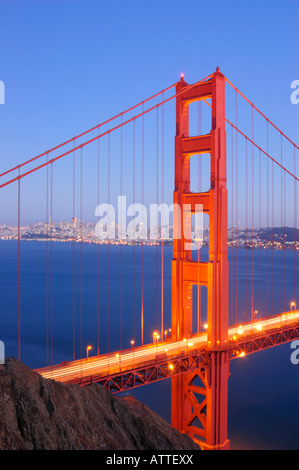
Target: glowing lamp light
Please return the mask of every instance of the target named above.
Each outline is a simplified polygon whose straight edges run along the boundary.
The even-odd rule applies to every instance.
[[[208,329],[208,324],[206,324],[208,323],[204,324],[204,328],[207,329]]]
[[[244,357],[245,356],[245,352],[243,350],[240,354],[240,357]]]
[[[291,311],[296,309],[296,304],[293,300],[290,304],[290,309]]]
[[[92,348],[93,347],[89,345],[88,347],[87,345],[87,359],[89,355],[89,352]]]
[[[257,325],[256,328],[259,332],[260,331],[262,330],[262,325]]]
[[[181,80],[184,80],[184,73],[181,73]]]

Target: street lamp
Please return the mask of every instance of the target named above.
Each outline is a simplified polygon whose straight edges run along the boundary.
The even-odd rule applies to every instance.
[[[153,342],[158,343],[160,336],[156,331],[153,335]]]
[[[89,352],[92,348],[93,347],[89,345],[88,347],[87,345],[87,360],[89,356]]]
[[[291,312],[292,310],[296,310],[296,304],[293,300],[290,304],[290,308]]]

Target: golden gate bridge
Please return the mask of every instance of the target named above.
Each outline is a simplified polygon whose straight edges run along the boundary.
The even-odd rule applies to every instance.
[[[267,117],[217,69],[211,75],[191,85],[187,84],[183,75],[178,82],[110,119],[0,174],[0,186],[3,198],[15,200],[17,223],[17,330],[18,358],[22,357],[22,250],[22,216],[26,206],[42,207],[45,219],[46,289],[44,307],[47,359],[45,366],[36,370],[44,377],[67,383],[75,382],[83,386],[95,382],[115,393],[169,378],[171,382],[171,424],[182,432],[187,433],[204,449],[228,449],[227,421],[228,381],[231,360],[294,340],[299,337],[299,312],[296,305],[297,285],[297,198],[296,153],[299,147]],[[84,313],[83,298],[83,260],[85,195],[90,191],[97,206],[104,200],[109,206],[115,204],[116,196],[130,193],[133,217],[137,212],[137,196],[143,206],[151,199],[158,206],[167,202],[166,191],[174,153],[173,223],[172,258],[171,267],[165,264],[164,252],[166,240],[163,236],[163,211],[161,211],[160,236],[156,238],[152,249],[156,264],[156,275],[151,285],[156,294],[156,306],[151,313],[151,325],[145,326],[148,304],[144,292],[146,266],[143,254],[146,237],[140,235],[146,221],[142,216],[133,232],[132,251],[132,311],[124,309],[123,298],[127,276],[123,255],[128,235],[124,232],[119,236],[120,256],[118,267],[110,264],[109,215],[104,228],[104,239],[97,242],[97,321],[94,327],[97,338],[97,355],[85,355],[83,332]],[[68,239],[73,245],[72,270],[72,356],[58,365],[53,362],[54,322],[58,322],[53,303],[53,272],[54,208],[62,204],[60,192],[55,206],[54,177],[60,187],[70,184],[67,202],[72,222],[72,233]],[[112,275],[116,270],[120,273],[118,318],[120,334],[119,348],[111,351],[110,340],[115,334],[111,328],[111,320],[116,314],[111,305]],[[195,249],[192,228],[199,212],[208,222],[208,252],[203,256],[200,244]],[[102,297],[100,286],[101,257],[99,247],[104,242],[107,248],[107,282],[105,310],[101,307]],[[293,273],[291,283],[286,274],[286,251],[293,254]],[[171,268],[171,299],[165,293],[165,271]],[[107,351],[100,353],[100,336],[106,324]],[[280,271],[274,273],[273,254],[275,248],[280,255]],[[141,270],[135,269],[137,244],[142,248]],[[79,288],[76,282],[76,247],[79,243]],[[123,325],[128,322],[133,329],[130,337],[123,338]],[[31,191],[36,186],[35,194],[38,201],[33,201],[25,187],[27,180]],[[174,149],[169,143],[174,141],[169,130],[175,113]],[[266,270],[261,265],[261,251],[267,248]],[[166,310],[171,311],[171,325],[166,326]],[[287,227],[293,227],[293,237],[289,241]],[[246,248],[245,259],[240,256],[240,245]],[[146,338],[145,329],[150,328],[150,342]],[[229,247],[233,249],[230,263],[228,257]],[[242,275],[246,288],[240,289]],[[225,96],[230,93],[229,108]],[[170,119],[166,126],[168,107]],[[274,301],[278,294],[281,302]],[[262,290],[261,280],[267,288]],[[240,219],[245,228],[242,232]]]

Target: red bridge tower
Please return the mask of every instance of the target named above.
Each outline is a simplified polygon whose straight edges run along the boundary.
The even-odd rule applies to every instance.
[[[180,431],[188,434],[205,448],[216,449],[226,449],[230,446],[227,437],[227,403],[229,368],[228,352],[223,349],[228,337],[229,268],[228,264],[227,233],[228,206],[226,180],[225,88],[225,78],[218,68],[209,80],[195,85],[188,85],[183,79],[177,84],[176,113],[175,161],[175,176],[174,207],[181,207],[180,211],[174,210],[174,234],[181,233],[180,237],[174,239],[172,269],[172,329],[173,339],[179,341],[190,338],[192,334],[192,285],[201,285],[207,287],[207,326],[209,357],[209,365],[190,373],[186,373],[172,378],[172,425]],[[199,204],[204,214],[209,214],[209,260],[205,262],[192,261],[187,229],[191,231],[191,213],[197,213]],[[189,137],[189,103],[208,98],[212,100],[212,122],[210,134]],[[209,192],[190,193],[190,157],[197,154],[199,159],[209,152],[211,173]],[[189,217],[184,211],[183,207],[189,207]]]

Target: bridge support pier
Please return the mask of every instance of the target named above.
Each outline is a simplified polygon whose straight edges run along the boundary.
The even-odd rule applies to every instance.
[[[171,391],[172,395],[171,407],[172,413],[172,425],[181,432],[186,433],[200,445],[205,450],[229,450],[229,441],[227,438],[227,413],[229,366],[229,359],[227,351],[211,351],[210,356],[210,364],[206,366],[185,374],[172,378],[172,387]]]

